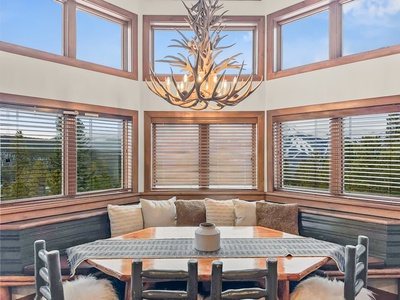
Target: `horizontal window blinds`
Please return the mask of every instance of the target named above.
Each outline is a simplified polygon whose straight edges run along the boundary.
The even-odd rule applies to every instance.
[[[360,116],[343,117],[344,135],[344,193],[349,194],[368,194],[400,197],[400,113],[375,114]]]
[[[257,189],[257,174],[256,170],[257,162],[257,134],[256,124],[169,124],[153,123],[152,128],[152,141],[153,145],[152,162],[152,188],[198,188],[233,189]]]
[[[309,120],[291,121],[274,124],[274,143],[275,187],[279,189],[282,188],[308,190],[328,191],[330,179],[330,126],[329,119],[318,119],[316,120]]]
[[[73,195],[85,192],[91,192],[115,189],[132,189],[132,121],[127,118],[120,118],[112,116],[98,117],[96,113],[91,113],[22,106],[2,105],[0,109],[0,117],[1,185],[1,201],[14,200],[51,196]]]
[[[83,192],[103,190],[115,188],[122,188],[123,164],[123,155],[124,151],[123,144],[125,126],[124,128],[124,120],[93,117],[79,116],[76,120],[77,144],[77,192]]]
[[[61,112],[51,112],[41,111],[34,109],[22,109],[4,106],[0,108],[0,132],[1,170],[1,201],[63,194],[62,193],[62,144],[63,136],[62,131],[63,117]]]

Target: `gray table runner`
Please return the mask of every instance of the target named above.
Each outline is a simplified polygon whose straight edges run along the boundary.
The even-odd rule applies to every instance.
[[[194,238],[180,238],[178,239],[143,239],[121,240],[101,240],[72,247],[67,249],[68,260],[71,268],[71,274],[73,275],[77,266],[86,259],[127,258],[131,259],[138,258],[202,258],[206,257],[227,258],[266,257],[305,256],[327,256],[335,260],[340,270],[344,271],[344,247],[337,244],[310,238],[225,238],[221,239],[221,247],[218,251],[210,252],[204,252],[194,249]]]

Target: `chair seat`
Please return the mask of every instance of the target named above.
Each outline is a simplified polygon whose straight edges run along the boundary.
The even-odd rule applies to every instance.
[[[307,279],[303,281],[297,286],[295,290],[290,296],[290,300],[343,300],[345,299],[343,295],[344,287],[344,283],[333,278],[333,280],[316,276]],[[371,290],[363,288],[360,292],[356,297],[355,300],[371,300],[375,299]]]
[[[63,283],[63,287],[65,300],[118,300],[118,297],[110,281],[103,279],[98,279],[92,276],[81,276],[71,281],[67,281]]]
[[[98,270],[97,269],[86,262],[82,262],[78,267],[76,270],[75,274],[78,275],[87,275],[92,274],[98,272]],[[69,276],[70,274],[70,267],[68,263],[67,258],[66,256],[60,256],[61,275]],[[23,268],[23,274],[27,276],[34,276],[34,264],[30,264],[32,265],[28,265]]]
[[[385,261],[382,259],[377,258],[375,257],[369,256],[368,259],[368,269],[381,269],[385,268]],[[338,270],[337,265],[337,263],[332,259],[331,258],[328,262],[318,269],[323,270],[329,271],[334,270]]]

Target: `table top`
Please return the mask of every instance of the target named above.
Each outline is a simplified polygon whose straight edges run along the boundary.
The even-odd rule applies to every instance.
[[[278,280],[297,281],[326,263],[330,259],[327,257],[276,257],[278,261]],[[222,260],[224,270],[228,270],[258,268],[266,268],[266,258],[259,257],[255,258],[226,258],[208,257],[206,258],[197,258],[199,266],[198,272],[200,281],[210,281],[212,261],[217,260]],[[255,226],[218,226],[221,233],[221,238],[302,238],[299,236],[290,234],[263,227]],[[192,238],[197,227],[153,227],[137,231],[110,239],[156,239],[179,238]],[[89,259],[88,263],[94,266],[101,271],[122,281],[129,281],[131,276],[131,266],[132,258],[126,259]],[[144,269],[152,268],[157,269],[187,269],[187,258],[155,259],[154,258],[148,259],[142,259]]]

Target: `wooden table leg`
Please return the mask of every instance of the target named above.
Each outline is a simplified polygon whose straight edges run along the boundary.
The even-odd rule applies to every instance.
[[[278,298],[281,300],[290,300],[290,296],[289,281],[281,280],[282,281],[278,281]]]
[[[124,300],[131,300],[131,281],[127,281],[129,282],[125,282],[125,291]]]

